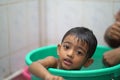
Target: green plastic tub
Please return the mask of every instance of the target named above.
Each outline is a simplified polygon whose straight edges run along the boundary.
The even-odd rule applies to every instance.
[[[102,62],[102,58],[104,53],[105,52],[109,50],[110,50],[112,49],[106,46],[98,45],[96,50],[94,56],[93,55],[94,62],[91,66],[87,68],[83,68],[80,70],[62,70],[53,68],[49,68],[48,71],[53,74],[56,75],[58,75],[64,77],[65,80],[120,80],[120,64],[113,67],[108,67],[104,66]],[[41,47],[40,48],[33,50],[26,55],[25,60],[26,64],[29,66],[31,63],[40,59],[42,59],[48,56],[53,56],[57,58],[58,57],[57,54],[57,46],[55,45],[51,45],[47,46]],[[33,80],[40,80],[42,79],[35,77],[37,76],[31,75],[32,79]]]

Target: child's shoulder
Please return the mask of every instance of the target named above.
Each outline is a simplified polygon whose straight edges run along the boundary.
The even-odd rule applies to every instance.
[[[53,56],[49,56],[45,58],[37,61],[37,62],[41,64],[45,67],[47,68],[50,67],[56,67],[57,65],[57,58],[56,58]]]
[[[58,59],[53,56],[49,56],[44,59],[54,60],[56,60]]]
[[[53,56],[49,56],[44,59],[46,59],[46,63],[50,64],[49,65],[48,67],[57,67],[58,61],[58,59]]]

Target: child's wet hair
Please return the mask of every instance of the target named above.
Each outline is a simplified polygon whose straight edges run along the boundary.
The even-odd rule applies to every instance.
[[[87,57],[90,58],[92,57],[96,49],[97,45],[97,40],[95,36],[91,30],[87,28],[83,27],[75,27],[71,29],[67,32],[65,34],[63,37],[62,42],[63,42],[65,38],[69,35],[73,35],[74,36],[80,40],[87,43],[88,46]]]

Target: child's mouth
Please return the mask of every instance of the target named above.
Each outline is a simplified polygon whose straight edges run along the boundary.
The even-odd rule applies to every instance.
[[[66,58],[65,60],[64,58],[64,64],[68,66],[72,65],[72,61],[71,60]]]

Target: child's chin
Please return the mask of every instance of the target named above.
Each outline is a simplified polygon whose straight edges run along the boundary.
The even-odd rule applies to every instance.
[[[73,69],[67,66],[63,66],[63,69],[66,70],[71,70]]]
[[[71,68],[67,68],[65,67],[62,69],[67,70],[71,70]]]

